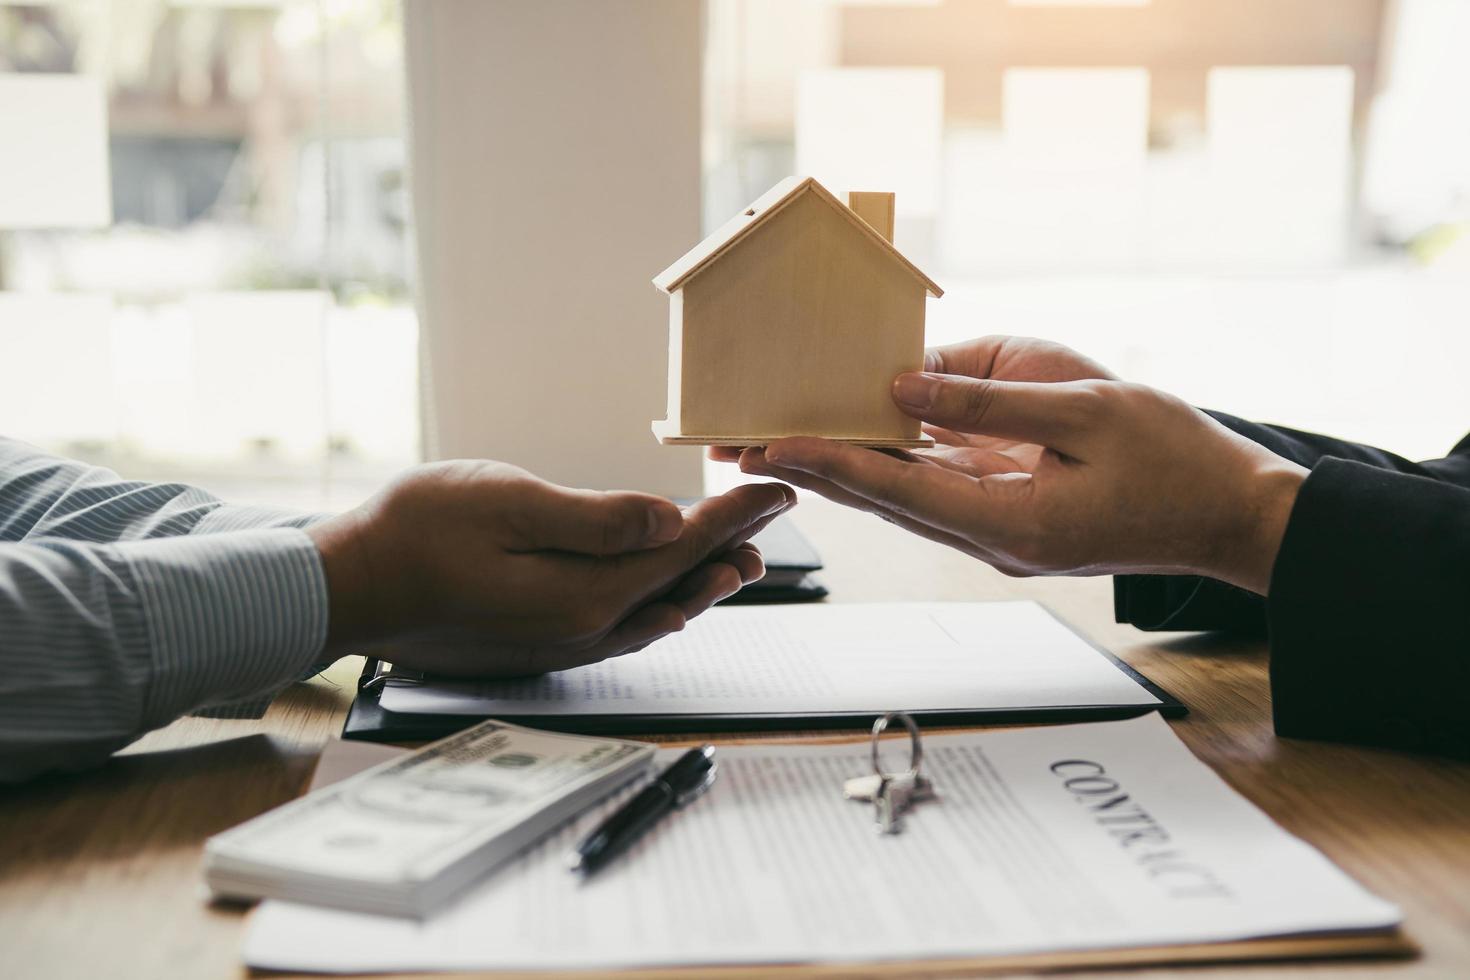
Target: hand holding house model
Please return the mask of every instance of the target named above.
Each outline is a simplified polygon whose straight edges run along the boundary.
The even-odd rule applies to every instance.
[[[900,412],[890,398],[890,385],[899,373],[922,370],[926,299],[943,291],[892,245],[894,194],[853,192],[846,206],[814,179],[792,177],[782,181],[655,278],[654,285],[670,295],[668,418],[652,425],[661,443],[736,446],[764,445],[785,436],[808,435],[869,446],[912,447],[933,445],[916,420]]]

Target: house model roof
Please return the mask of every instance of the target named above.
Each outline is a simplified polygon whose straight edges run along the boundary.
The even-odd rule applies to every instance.
[[[689,280],[714,263],[754,230],[803,194],[812,193],[832,207],[861,233],[886,252],[924,285],[929,295],[940,297],[944,291],[912,263],[877,231],[813,178],[793,177],[783,180],[760,197],[742,213],[726,223],[657,276],[652,283],[661,290],[671,293],[679,289]]]

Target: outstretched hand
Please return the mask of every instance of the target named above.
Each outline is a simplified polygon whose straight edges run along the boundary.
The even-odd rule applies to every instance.
[[[668,634],[764,573],[763,561],[748,539],[795,503],[795,491],[778,484],[747,485],[682,510],[668,500],[646,494],[576,490],[549,484],[518,468],[500,463],[463,461],[419,467],[360,508],[309,529],[322,555],[330,596],[329,650],[340,653],[361,645],[391,643],[393,663],[447,675],[489,677],[526,675],[578,666],[639,649]]]
[[[989,337],[968,345],[931,351],[926,364],[945,371],[905,374],[894,381],[894,399],[902,410],[924,421],[941,446],[906,454],[868,450],[812,438],[791,438],[737,454],[742,471],[784,479],[971,554],[1012,575],[1141,572],[1209,575],[1264,594],[1292,503],[1306,471],[1217,424],[1214,420],[1167,393],[1116,381],[1097,364],[1054,344]]]

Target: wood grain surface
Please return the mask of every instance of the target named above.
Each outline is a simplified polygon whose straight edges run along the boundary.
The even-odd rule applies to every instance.
[[[1404,908],[1407,934],[1423,951],[1414,959],[1173,967],[1108,971],[1108,977],[1352,977],[1433,978],[1470,977],[1470,765],[1385,751],[1279,739],[1271,731],[1265,648],[1261,642],[1209,635],[1143,634],[1112,622],[1110,580],[1014,580],[866,516],[805,499],[795,518],[823,553],[834,602],[1035,598],[1181,699],[1192,712],[1172,725],[1193,751],[1288,830],[1316,846],[1371,890]],[[282,696],[262,721],[182,720],[141,740],[100,769],[0,791],[0,977],[199,978],[241,977],[242,909],[209,905],[200,877],[204,839],[298,795],[307,784],[322,746],[339,732],[359,665],[352,658]],[[1413,650],[1392,651],[1394,669],[1411,669]],[[870,969],[805,971],[820,977],[881,972]],[[889,967],[884,976],[932,971]]]
[[[890,395],[894,376],[922,368],[927,287],[887,247],[876,247],[872,228],[816,186],[794,198],[682,287],[678,433],[747,441],[772,435],[822,435],[878,444],[920,438],[920,422],[899,410]]]

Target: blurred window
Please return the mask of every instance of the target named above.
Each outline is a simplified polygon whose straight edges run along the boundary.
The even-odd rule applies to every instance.
[[[144,476],[194,479],[237,497],[294,500],[311,507],[339,502],[418,456],[416,322],[410,302],[400,10],[395,0],[70,0],[43,4],[0,4],[0,333],[0,432]]]
[[[896,243],[948,289],[930,308],[931,342],[997,332],[1045,335],[1091,352],[1125,375],[1220,409],[1378,442],[1412,456],[1442,452],[1470,423],[1470,391],[1457,375],[1470,356],[1470,54],[1470,4],[1460,0],[1228,0],[1086,3],[979,0],[709,0],[704,93],[705,218],[712,228],[790,172],[809,171],[835,189],[897,190]],[[343,499],[417,456],[417,326],[410,300],[401,20],[398,0],[69,0],[0,8],[0,431],[143,475],[191,478],[249,496]]]
[[[929,311],[931,343],[990,333],[1040,334],[1088,350],[1129,378],[1168,388],[1202,405],[1372,441],[1420,457],[1444,452],[1470,425],[1470,390],[1460,376],[1470,359],[1470,115],[1462,106],[1470,84],[1470,4],[1460,0],[1161,0],[951,0],[903,3],[866,0],[710,0],[705,100],[706,223],[715,226],[787,173],[810,173],[834,189],[897,191],[895,243],[947,288]]]

